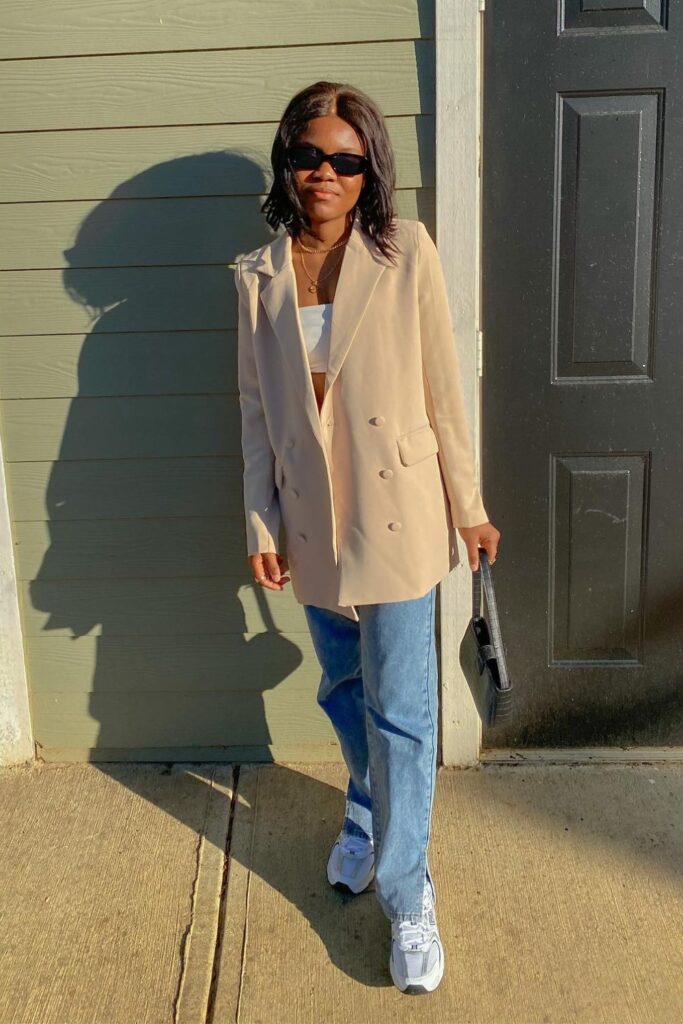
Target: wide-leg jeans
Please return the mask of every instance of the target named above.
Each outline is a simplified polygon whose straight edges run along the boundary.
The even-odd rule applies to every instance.
[[[435,638],[436,586],[418,599],[356,606],[359,622],[331,610],[304,604],[314,649],[323,670],[316,699],[330,719],[339,741],[349,774],[342,831],[374,839],[375,853],[375,896],[389,920],[415,920],[420,916],[426,876],[432,877],[427,860],[435,786],[438,715],[438,668]]]

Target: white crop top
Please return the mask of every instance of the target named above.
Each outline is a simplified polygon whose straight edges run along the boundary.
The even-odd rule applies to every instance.
[[[310,306],[298,307],[297,306],[307,351],[310,370],[314,372],[327,372],[329,352],[332,308],[333,303],[329,302]]]

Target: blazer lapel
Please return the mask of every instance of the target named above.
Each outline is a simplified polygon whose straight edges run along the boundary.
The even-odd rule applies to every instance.
[[[322,443],[319,414],[311,377],[305,342],[297,307],[298,301],[290,235],[285,231],[262,252],[261,261],[255,268],[269,276],[260,291],[263,306],[292,371],[294,383],[317,436]],[[341,369],[378,281],[387,266],[391,264],[360,227],[360,214],[356,211],[340,269],[332,309],[326,400]]]

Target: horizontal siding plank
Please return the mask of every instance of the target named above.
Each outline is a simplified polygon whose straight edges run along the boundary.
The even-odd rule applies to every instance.
[[[67,637],[56,638],[48,634],[32,638],[30,646],[31,685],[33,694],[87,693],[94,689],[98,694],[171,693],[202,693],[258,695],[278,687],[280,694],[304,692],[314,696],[320,679],[321,671],[310,636],[302,634],[283,635],[274,631],[255,634],[197,634],[190,636],[110,637],[79,637],[77,644]]]
[[[263,745],[226,745],[210,747],[200,743],[191,747],[172,746],[132,748],[128,747],[108,748],[69,747],[58,745],[44,746],[37,743],[37,754],[41,761],[47,763],[77,763],[140,762],[191,763],[211,762],[230,763],[251,763],[256,762],[286,764],[345,763],[337,739],[321,743],[307,743],[305,736],[299,744],[286,742]]]
[[[22,606],[23,633],[28,642],[29,662],[31,637],[41,636],[48,632],[51,636],[81,639],[84,635],[137,637],[152,636],[168,637],[213,634],[243,634],[278,631],[299,642],[299,637],[308,631],[303,609],[294,596],[289,582],[283,591],[266,590],[251,581],[245,547],[231,569],[231,576],[207,578],[49,581],[41,579],[19,583]]]
[[[95,334],[137,331],[222,330],[235,327],[237,306],[233,266],[188,267],[101,268],[66,271],[55,270],[21,271],[0,273],[0,308],[2,312],[2,334],[7,336],[91,332]]]
[[[243,514],[242,495],[243,466],[241,456],[216,458],[115,459],[50,462],[20,462],[9,465],[10,490],[13,521],[65,521],[203,516],[222,516],[238,518]]]
[[[290,743],[296,742],[318,744],[331,741],[334,734],[330,721],[310,693],[285,691],[282,695],[277,688],[264,694],[170,693],[131,693],[51,694],[35,695],[32,704],[32,721],[35,741],[44,746],[60,745],[86,747],[180,746],[238,744],[248,737],[251,744]]]
[[[242,520],[206,516],[202,517],[38,522],[19,522],[14,524],[15,552],[17,578],[21,580],[37,579],[48,580],[203,577],[208,578],[246,572],[246,563]]]
[[[141,267],[225,264],[232,263],[237,255],[255,248],[252,239],[258,244],[272,236],[262,228],[265,222],[253,197],[220,196],[215,197],[126,200],[106,200],[94,206],[88,201],[0,205],[0,235],[7,241],[0,263],[0,270],[112,267],[130,268]]]
[[[221,266],[129,267],[98,267],[91,269],[6,271],[0,274],[0,307],[3,311],[2,336],[66,334],[91,331],[99,334],[137,331],[220,330],[234,328],[236,320],[236,296],[233,265]],[[434,189],[397,192],[397,208],[400,216],[423,221],[432,234],[435,220]],[[246,252],[273,238],[264,232],[260,221]]]
[[[241,418],[238,395],[168,396],[144,397],[53,399],[0,402],[0,414],[3,421],[3,445],[6,462],[91,459],[150,458],[239,455],[240,451]]]
[[[265,121],[278,119],[294,92],[318,79],[350,81],[374,98],[385,115],[434,113],[434,52],[432,40],[418,40],[237,50],[58,58],[10,61],[0,64],[0,126],[3,131],[49,130],[74,128]]]
[[[118,198],[139,199],[174,196],[257,195],[267,192],[270,179],[270,151],[278,122],[185,126],[12,133],[0,134],[0,196],[4,202],[24,202]],[[430,114],[387,117],[387,127],[396,159],[398,188],[433,187],[435,182],[434,157],[434,118]]]
[[[127,333],[94,335],[85,340],[83,335],[31,336],[0,339],[0,400],[121,396],[237,393],[237,331],[232,329],[224,331]]]
[[[93,208],[92,202],[17,203],[0,204],[0,236],[5,241],[0,251],[0,270],[20,270],[62,268],[111,268],[225,264],[232,263],[237,255],[247,252],[273,236],[264,230],[265,221],[258,208],[266,196],[265,192],[256,203],[251,196],[232,196],[131,200],[121,199],[104,201]],[[415,189],[398,190],[395,195],[397,214],[402,217],[415,217],[419,204]]]
[[[1,58],[29,57],[38,54],[48,56],[211,48],[298,45],[304,33],[307,43],[338,42],[375,39],[429,37],[433,34],[433,5],[422,0],[337,0],[334,6],[323,7],[308,0],[259,0],[256,18],[253,0],[231,0],[228,8],[224,0],[164,0],[163,5],[142,4],[137,0],[120,0],[114,5],[103,0],[33,0],[29,6],[24,0],[4,0]]]

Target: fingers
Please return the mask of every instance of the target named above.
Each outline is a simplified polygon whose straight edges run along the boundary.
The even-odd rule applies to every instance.
[[[285,574],[288,568],[285,556],[275,553],[268,552],[257,555],[252,555],[249,559],[255,583],[267,589],[278,590],[283,590],[285,584],[289,581],[289,577]]]
[[[472,532],[463,530],[468,556],[468,560],[471,570],[476,572],[479,568],[479,549],[483,548],[486,552],[490,566],[496,561],[500,536],[500,532],[490,524],[485,529],[472,528]]]
[[[497,541],[492,538],[483,545],[487,553],[491,566],[496,560],[498,549],[498,545]]]
[[[466,543],[469,565],[473,572],[479,568],[479,555],[478,551],[479,547],[478,541],[475,537],[474,539],[468,539]]]

